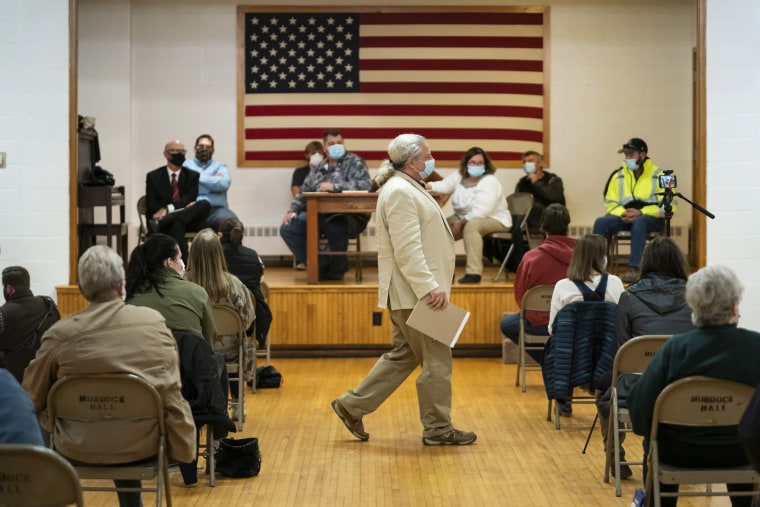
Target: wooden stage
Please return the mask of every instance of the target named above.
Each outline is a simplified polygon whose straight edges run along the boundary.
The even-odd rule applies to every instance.
[[[297,271],[290,267],[273,266],[268,262],[264,278],[270,286],[270,306],[273,312],[273,321],[271,331],[273,355],[277,357],[310,357],[371,356],[388,349],[391,339],[391,326],[388,312],[377,307],[377,267],[372,264],[363,266],[363,283],[356,284],[353,269],[347,272],[343,281],[306,285],[306,271]],[[454,350],[455,355],[501,357],[501,334],[499,328],[502,313],[519,311],[513,296],[513,272],[506,283],[503,273],[499,282],[492,282],[499,266],[486,266],[481,284],[462,285],[455,282],[451,295],[451,302],[470,310],[471,316]],[[86,305],[76,286],[58,287],[58,303],[62,316],[73,313]],[[380,326],[373,325],[373,312],[382,312]],[[464,266],[457,266],[455,280],[464,276]]]

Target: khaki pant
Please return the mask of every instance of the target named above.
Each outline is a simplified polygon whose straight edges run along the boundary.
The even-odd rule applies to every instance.
[[[340,402],[349,413],[356,417],[361,417],[376,410],[401,384],[418,366],[422,366],[422,371],[416,380],[420,417],[423,428],[423,437],[434,437],[450,431],[453,427],[450,420],[452,359],[451,348],[407,326],[406,321],[411,313],[412,309],[390,310],[392,325],[393,349],[380,357],[364,380],[354,389],[348,391],[338,398]]]
[[[483,236],[495,232],[509,232],[509,229],[496,219],[490,218],[477,218],[469,221],[465,224],[463,232],[463,238],[466,255],[466,274],[471,274],[482,275],[483,267]],[[446,219],[450,224],[459,220],[454,214]]]

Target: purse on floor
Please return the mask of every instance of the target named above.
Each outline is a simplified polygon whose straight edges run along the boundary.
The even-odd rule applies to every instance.
[[[235,439],[230,437],[221,439],[217,457],[216,468],[223,476],[231,478],[243,478],[255,476],[259,474],[261,463],[261,457],[258,439],[254,437],[250,438]]]

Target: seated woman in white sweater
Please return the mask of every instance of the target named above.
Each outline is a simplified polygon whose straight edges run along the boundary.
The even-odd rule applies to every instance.
[[[549,329],[551,330],[556,316],[563,307],[571,303],[585,300],[575,281],[583,283],[593,291],[599,287],[602,280],[606,278],[606,286],[604,290],[604,300],[617,304],[624,289],[621,279],[617,276],[605,273],[607,261],[606,256],[607,242],[603,236],[590,234],[580,237],[576,242],[572,257],[568,266],[567,277],[558,281],[555,285],[552,297],[550,312]],[[572,398],[558,403],[560,415],[566,417],[572,416]]]
[[[558,312],[566,305],[576,301],[583,301],[583,296],[574,281],[584,282],[591,290],[595,290],[599,284],[605,271],[607,262],[606,255],[607,244],[604,236],[589,234],[577,239],[568,268],[567,277],[555,283],[550,310],[550,329]],[[624,291],[624,287],[620,278],[614,275],[607,275],[607,281],[605,293],[605,300],[617,304],[620,296]]]
[[[473,147],[466,151],[461,160],[459,171],[448,176],[440,181],[427,182],[425,187],[433,192],[446,194],[453,193],[451,198],[454,214],[447,219],[456,240],[463,238],[467,261],[465,275],[458,283],[479,283],[482,275],[483,236],[495,232],[509,232],[512,224],[512,220],[501,185],[494,174],[496,169],[486,152],[482,148]]]

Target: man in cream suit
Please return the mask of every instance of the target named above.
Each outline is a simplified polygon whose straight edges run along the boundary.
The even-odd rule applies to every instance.
[[[392,140],[388,148],[389,160],[384,161],[376,180],[380,186],[376,212],[379,280],[379,307],[389,307],[393,330],[393,349],[380,357],[366,378],[354,389],[348,391],[332,402],[333,408],[350,432],[360,440],[368,440],[369,434],[364,431],[362,417],[377,409],[418,366],[422,366],[422,371],[416,382],[423,431],[422,440],[425,445],[467,445],[476,441],[476,434],[455,429],[450,421],[452,357],[449,347],[407,326],[406,321],[417,302],[424,299],[430,308],[442,310],[447,306],[455,265],[454,238],[439,205],[425,189],[422,180],[434,170],[434,160],[424,137],[414,134],[403,134]]]

